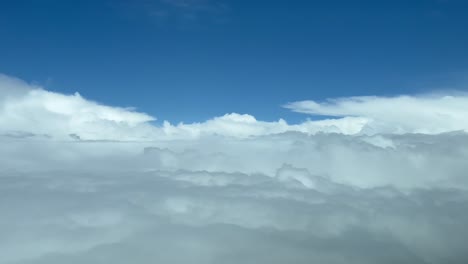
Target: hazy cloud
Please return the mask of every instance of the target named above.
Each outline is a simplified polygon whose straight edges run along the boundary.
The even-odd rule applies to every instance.
[[[191,28],[198,27],[206,23],[220,23],[226,21],[226,16],[229,10],[229,5],[223,0],[139,0],[131,2],[122,1],[112,5],[119,10],[123,11],[132,16],[143,16],[153,22],[160,26],[169,25],[174,25],[180,28]]]

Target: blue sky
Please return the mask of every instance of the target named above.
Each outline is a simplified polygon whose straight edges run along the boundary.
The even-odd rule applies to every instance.
[[[0,2],[0,72],[42,85],[49,90],[65,93],[78,92],[87,98],[106,104],[122,106],[133,106],[162,120],[193,122],[232,112],[248,113],[262,120],[275,120],[281,117],[293,122],[305,119],[306,115],[292,113],[280,106],[288,102],[363,95],[384,95],[414,94],[446,88],[464,90],[468,60],[468,15],[468,2],[455,0],[395,1],[221,1],[195,0],[98,1],[20,1]]]

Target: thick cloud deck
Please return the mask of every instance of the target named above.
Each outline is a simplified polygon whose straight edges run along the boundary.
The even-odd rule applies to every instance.
[[[328,263],[332,264],[393,263],[468,263],[466,242],[468,217],[468,135],[461,131],[438,134],[361,133],[361,129],[374,122],[374,117],[354,115],[337,120],[311,121],[297,125],[289,125],[285,121],[261,122],[249,115],[233,114],[215,118],[203,123],[155,126],[147,122],[154,118],[130,109],[108,107],[87,100],[78,95],[69,96],[51,93],[4,76],[0,86],[0,158],[0,263],[10,264],[55,263],[233,263]],[[62,98],[71,107],[61,106]]]

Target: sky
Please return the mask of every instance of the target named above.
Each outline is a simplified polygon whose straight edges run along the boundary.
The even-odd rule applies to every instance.
[[[328,98],[371,95],[384,96],[421,93],[447,88],[465,90],[468,53],[466,1],[449,0],[399,1],[286,1],[166,0],[30,1],[2,1],[0,11],[0,72],[39,84],[49,90],[69,94],[77,92],[100,103],[117,106],[134,107],[157,118],[174,122],[198,122],[228,113],[251,114],[261,119],[270,121],[286,118],[292,122],[300,122],[310,117],[292,113],[280,106],[287,103],[300,100],[324,100]]]
[[[185,264],[308,264],[312,263],[347,264],[401,263],[406,264],[467,263],[468,211],[468,151],[467,4],[462,0],[390,1],[218,1],[203,0],[85,1],[20,0],[0,2],[0,264],[164,263]]]

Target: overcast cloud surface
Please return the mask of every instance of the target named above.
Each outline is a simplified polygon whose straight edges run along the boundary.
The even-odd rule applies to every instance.
[[[284,105],[294,111],[337,118],[291,124],[283,120],[268,122],[256,120],[252,115],[231,113],[199,123],[187,124],[153,123],[156,118],[133,109],[107,106],[89,100],[78,94],[68,95],[51,92],[8,76],[0,76],[0,263],[16,264],[37,263],[237,263],[328,263],[332,264],[393,263],[467,263],[468,211],[468,96],[463,94],[380,97],[360,97],[333,99],[326,102],[292,102]]]

